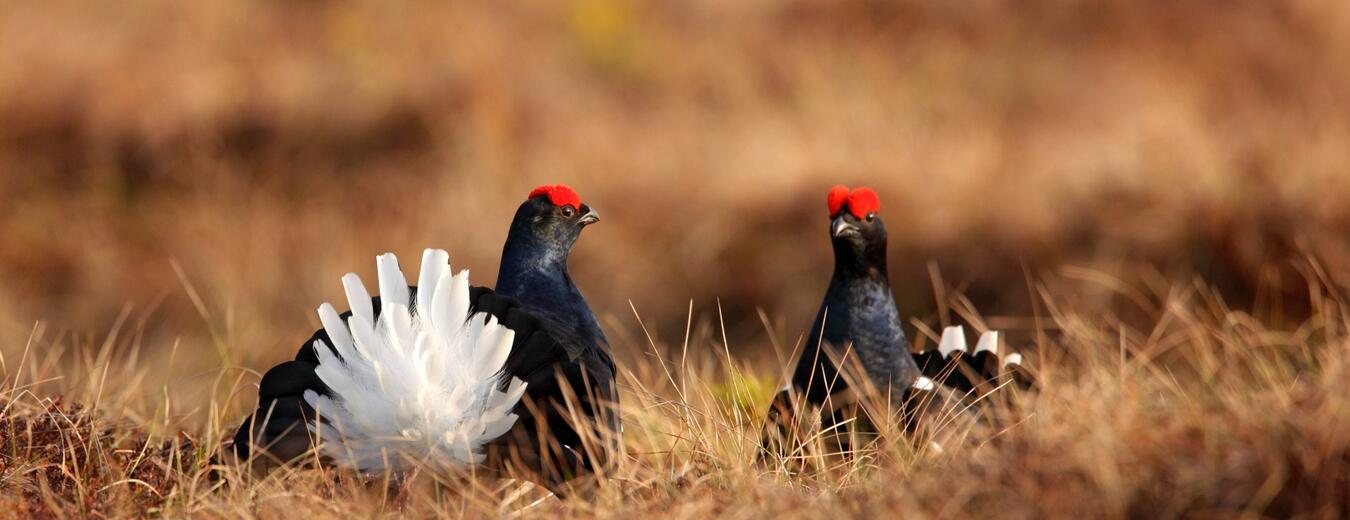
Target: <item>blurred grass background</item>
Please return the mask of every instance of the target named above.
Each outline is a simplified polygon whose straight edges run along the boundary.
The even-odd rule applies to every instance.
[[[571,517],[848,516],[1016,517],[1339,516],[1348,511],[1350,318],[1350,4],[1343,1],[989,0],[942,2],[859,0],[605,0],[488,2],[277,0],[0,1],[0,314],[0,515],[293,517],[297,514]],[[450,488],[390,501],[366,486],[311,471],[208,479],[208,465],[255,397],[258,372],[290,356],[318,325],[313,311],[321,301],[342,301],[339,276],[351,270],[371,279],[374,255],[388,250],[414,262],[424,247],[444,247],[479,283],[492,284],[509,219],[530,187],[567,182],[604,216],[576,247],[571,271],[601,318],[620,359],[628,457],[600,497],[535,504],[540,494]],[[890,233],[891,281],[915,342],[952,322],[996,329],[1043,374],[1041,391],[1011,398],[995,434],[940,454],[908,441],[885,443],[850,460],[798,473],[791,462],[753,464],[764,402],[815,311],[831,270],[824,193],[836,183],[876,187]]]
[[[338,296],[342,272],[369,272],[374,254],[389,250],[413,259],[423,247],[444,247],[482,283],[492,283],[509,218],[524,194],[537,183],[569,183],[605,218],[582,238],[571,265],[575,278],[619,341],[636,333],[629,301],[658,335],[679,337],[692,303],[695,320],[715,329],[719,305],[731,347],[750,359],[767,351],[760,309],[789,348],[816,310],[831,263],[823,195],[832,184],[871,185],[880,191],[890,235],[892,280],[903,312],[931,323],[949,320],[933,287],[958,289],[991,324],[1019,333],[1034,310],[1029,280],[1112,278],[1128,284],[1203,277],[1237,306],[1268,310],[1265,320],[1298,319],[1308,306],[1295,258],[1320,257],[1340,288],[1350,277],[1350,4],[1333,0],[1276,2],[1066,1],[681,1],[597,0],[495,3],[284,1],[184,2],[137,0],[114,2],[0,0],[0,305],[5,343],[21,346],[36,320],[75,334],[100,334],[122,313],[158,344],[212,340],[233,363],[260,369],[288,356],[313,327],[315,305]],[[1075,286],[1083,314],[1127,312],[1118,299]]]

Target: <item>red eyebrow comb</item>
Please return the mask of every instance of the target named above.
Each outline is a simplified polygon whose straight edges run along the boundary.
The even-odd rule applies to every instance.
[[[564,184],[557,184],[555,185],[542,185],[535,188],[530,192],[527,198],[533,198],[542,195],[546,195],[551,203],[556,206],[572,206],[575,210],[580,210],[581,200],[578,194],[570,187]]]
[[[828,192],[827,203],[831,217],[837,216],[842,210],[846,203],[850,212],[859,219],[865,218],[868,214],[879,211],[880,207],[879,196],[869,187],[859,187],[851,190],[845,185],[836,185]]]

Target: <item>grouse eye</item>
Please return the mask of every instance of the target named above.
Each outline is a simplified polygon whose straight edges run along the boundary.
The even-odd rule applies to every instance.
[[[866,215],[866,219],[869,223],[870,222],[874,221],[876,217],[876,213],[875,212],[871,212]]]
[[[570,205],[566,205],[561,207],[561,211],[563,216],[568,218],[572,217],[575,213],[575,209]]]

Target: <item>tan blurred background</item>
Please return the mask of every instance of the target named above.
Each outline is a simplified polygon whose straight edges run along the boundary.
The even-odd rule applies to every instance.
[[[1203,277],[1239,308],[1279,304],[1298,314],[1299,258],[1318,257],[1338,283],[1350,276],[1350,6],[1341,0],[1247,1],[684,1],[590,0],[559,2],[124,1],[0,0],[0,299],[3,352],[14,355],[38,320],[79,337],[102,337],[122,312],[154,349],[215,342],[230,350],[229,362],[260,369],[289,355],[314,326],[317,303],[340,296],[338,277],[351,269],[370,275],[375,254],[392,249],[414,265],[422,247],[443,247],[482,284],[494,281],[501,244],[515,205],[537,183],[569,183],[605,218],[586,232],[571,262],[574,275],[622,349],[643,350],[629,301],[662,341],[679,342],[691,300],[696,320],[711,325],[720,299],[732,347],[751,357],[768,343],[758,309],[789,342],[805,331],[830,274],[824,195],[832,184],[871,185],[879,191],[890,235],[892,281],[903,313],[937,323],[933,272],[986,315],[1013,329],[1034,311],[1027,283],[1104,274],[1143,285]]]

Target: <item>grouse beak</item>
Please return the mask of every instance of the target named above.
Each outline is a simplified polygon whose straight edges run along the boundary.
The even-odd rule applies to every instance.
[[[583,227],[598,222],[600,218],[597,212],[587,206],[583,206],[585,213],[578,219],[578,223]]]
[[[845,220],[843,216],[838,216],[832,222],[832,236],[835,238],[846,236],[852,236],[860,234],[859,228]]]

